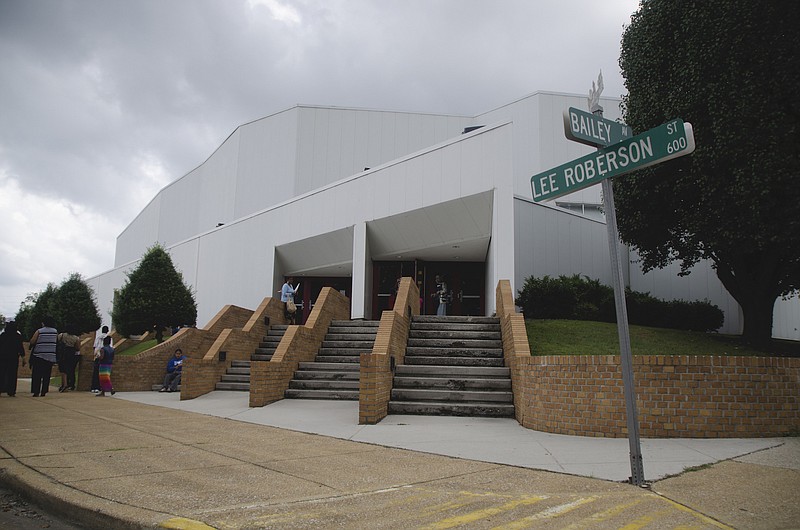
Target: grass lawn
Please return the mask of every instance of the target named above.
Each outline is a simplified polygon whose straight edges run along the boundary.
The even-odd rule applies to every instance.
[[[150,340],[144,341],[120,352],[119,351],[119,355],[126,356],[130,356],[135,355],[156,346],[157,342],[155,338]]]
[[[730,356],[789,356],[800,357],[800,342],[775,340],[768,350],[755,349],[743,343],[740,336],[686,331],[630,325],[631,350],[634,355],[707,355]],[[561,320],[526,320],[526,327],[532,355],[619,355],[617,324],[591,321]]]

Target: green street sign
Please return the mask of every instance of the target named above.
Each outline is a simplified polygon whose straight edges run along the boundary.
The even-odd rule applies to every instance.
[[[565,132],[566,137],[574,141],[597,147],[602,147],[612,145],[633,136],[632,129],[628,126],[576,108],[571,107],[563,113]]]
[[[676,119],[634,137],[600,149],[595,152],[549,170],[535,175],[531,179],[531,185],[534,202],[539,202],[556,198],[579,190],[595,184],[607,178],[613,177],[692,153],[696,149],[691,124]]]

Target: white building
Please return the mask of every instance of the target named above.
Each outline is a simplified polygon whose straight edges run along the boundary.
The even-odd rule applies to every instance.
[[[444,275],[455,296],[451,309],[452,314],[491,314],[494,310],[494,290],[499,279],[510,279],[516,291],[527,277],[578,273],[611,285],[606,229],[600,209],[600,186],[594,186],[559,199],[556,204],[534,204],[531,198],[530,176],[590,152],[591,148],[565,139],[561,112],[570,107],[587,108],[586,96],[539,92],[474,117],[300,105],[238,127],[204,163],[160,191],[117,239],[115,268],[89,280],[97,293],[102,315],[109,320],[114,289],[121,286],[147,248],[158,242],[166,247],[187,283],[197,292],[198,324],[203,325],[226,303],[254,309],[265,296],[276,295],[288,274],[301,282],[302,305],[306,314],[323,285],[343,290],[352,300],[352,318],[376,319],[390,303],[398,276],[415,276],[423,293],[423,313],[436,312],[430,297],[436,274]],[[634,263],[624,275],[632,288],[666,299],[709,299],[725,311],[724,332],[741,332],[741,311],[708,265],[698,265],[690,276],[681,279],[673,268],[644,275]],[[777,337],[798,338],[796,304],[779,305],[775,332]],[[619,118],[619,100],[603,98],[606,118]]]

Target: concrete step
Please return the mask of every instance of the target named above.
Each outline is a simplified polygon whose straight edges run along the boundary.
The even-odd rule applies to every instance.
[[[360,373],[360,364],[342,363],[333,363],[311,362],[299,362],[299,370],[322,371],[346,371]]]
[[[352,355],[348,356],[344,355],[333,355],[329,356],[325,355],[317,355],[314,362],[327,363],[342,363],[359,365],[360,361],[360,357],[356,355]]]
[[[393,388],[398,389],[423,389],[446,390],[474,390],[511,391],[511,379],[487,378],[480,379],[476,378],[442,377],[404,377],[395,375],[393,382]]]
[[[344,348],[357,349],[365,351],[371,351],[374,344],[374,339],[368,340],[329,340],[330,336],[326,336],[325,340],[323,340],[321,347],[324,348],[335,348],[339,349]]]
[[[461,366],[419,365],[407,365],[397,365],[395,375],[397,377],[434,377],[487,378],[510,378],[510,369],[506,367],[483,367]]]
[[[377,330],[372,328],[339,328],[335,329],[329,329],[326,336],[326,339],[331,340],[374,340]]]
[[[358,371],[344,371],[322,370],[309,370],[299,370],[295,372],[294,377],[295,380],[329,380],[352,381],[358,382],[360,374]]]
[[[394,388],[391,392],[391,400],[402,401],[425,402],[429,401],[438,402],[453,402],[457,403],[480,402],[484,402],[513,403],[513,394],[509,391],[487,391],[457,390],[421,389]]]
[[[218,382],[215,387],[216,390],[242,391],[249,391],[250,386],[249,383],[235,382]]]
[[[412,317],[412,327],[417,323],[459,324],[499,324],[499,318],[495,317],[465,316],[447,316],[425,315],[421,315]]]
[[[353,328],[364,327],[375,328],[376,331],[379,326],[381,321],[369,320],[333,320],[328,328],[338,328],[355,327]]]
[[[485,331],[500,332],[501,328],[500,323],[488,324],[462,323],[423,322],[415,321],[412,325],[413,330],[426,331]]]
[[[503,352],[501,348],[452,348],[430,347],[408,347],[405,352],[405,356],[443,357],[444,358],[450,357],[495,358],[503,358]]]
[[[447,357],[437,356],[433,357],[425,356],[413,356],[405,355],[405,361],[406,365],[429,365],[452,366],[469,366],[504,367],[504,359],[500,357],[499,358],[481,357]]]
[[[370,349],[336,348],[331,348],[325,347],[319,349],[318,355],[327,356],[334,356],[338,355],[351,356],[359,356],[361,352],[367,352],[371,351],[371,347]]]
[[[248,374],[246,375],[232,374],[229,372],[222,375],[220,381],[223,382],[233,382],[248,383],[249,385],[250,379],[250,375]]]
[[[285,391],[285,398],[302,399],[338,400],[350,400],[357,401],[359,398],[359,394],[358,390],[353,391],[345,390],[304,390],[292,389],[290,388]]]
[[[409,337],[407,345],[409,348],[414,347],[441,348],[463,348],[467,349],[484,348],[494,349],[498,348],[502,349],[502,340],[481,340],[457,338],[447,339],[435,339],[413,338]]]
[[[265,353],[260,353],[258,352],[251,355],[251,360],[254,361],[270,361],[273,355],[272,353],[267,354]]]
[[[499,341],[502,345],[502,337],[499,332],[491,330],[484,331],[476,330],[422,330],[414,328],[409,334],[409,340],[419,339],[428,341],[432,339],[441,340],[482,340]]]
[[[290,381],[289,389],[310,390],[324,390],[347,391],[354,391],[358,392],[359,388],[359,381],[333,380],[313,380],[315,379],[306,380],[294,379]]]
[[[388,409],[390,414],[432,415],[451,416],[501,417],[514,417],[514,406],[502,403],[446,403],[424,402],[402,402],[390,401]]]
[[[249,365],[245,367],[230,367],[227,371],[228,374],[235,375],[246,376],[249,378],[251,372]]]
[[[231,367],[236,368],[249,367],[250,365],[250,361],[246,360],[232,360],[231,363]]]

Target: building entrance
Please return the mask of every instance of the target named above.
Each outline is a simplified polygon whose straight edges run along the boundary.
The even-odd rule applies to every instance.
[[[473,316],[483,316],[485,309],[484,291],[485,277],[485,264],[480,262],[429,262],[418,260],[398,262],[373,262],[372,319],[379,319],[382,311],[391,309],[394,305],[399,279],[406,276],[415,278],[420,292],[420,314],[435,315],[439,307],[439,298],[436,294],[437,288],[436,276],[443,280],[449,293],[446,313],[450,315]]]

